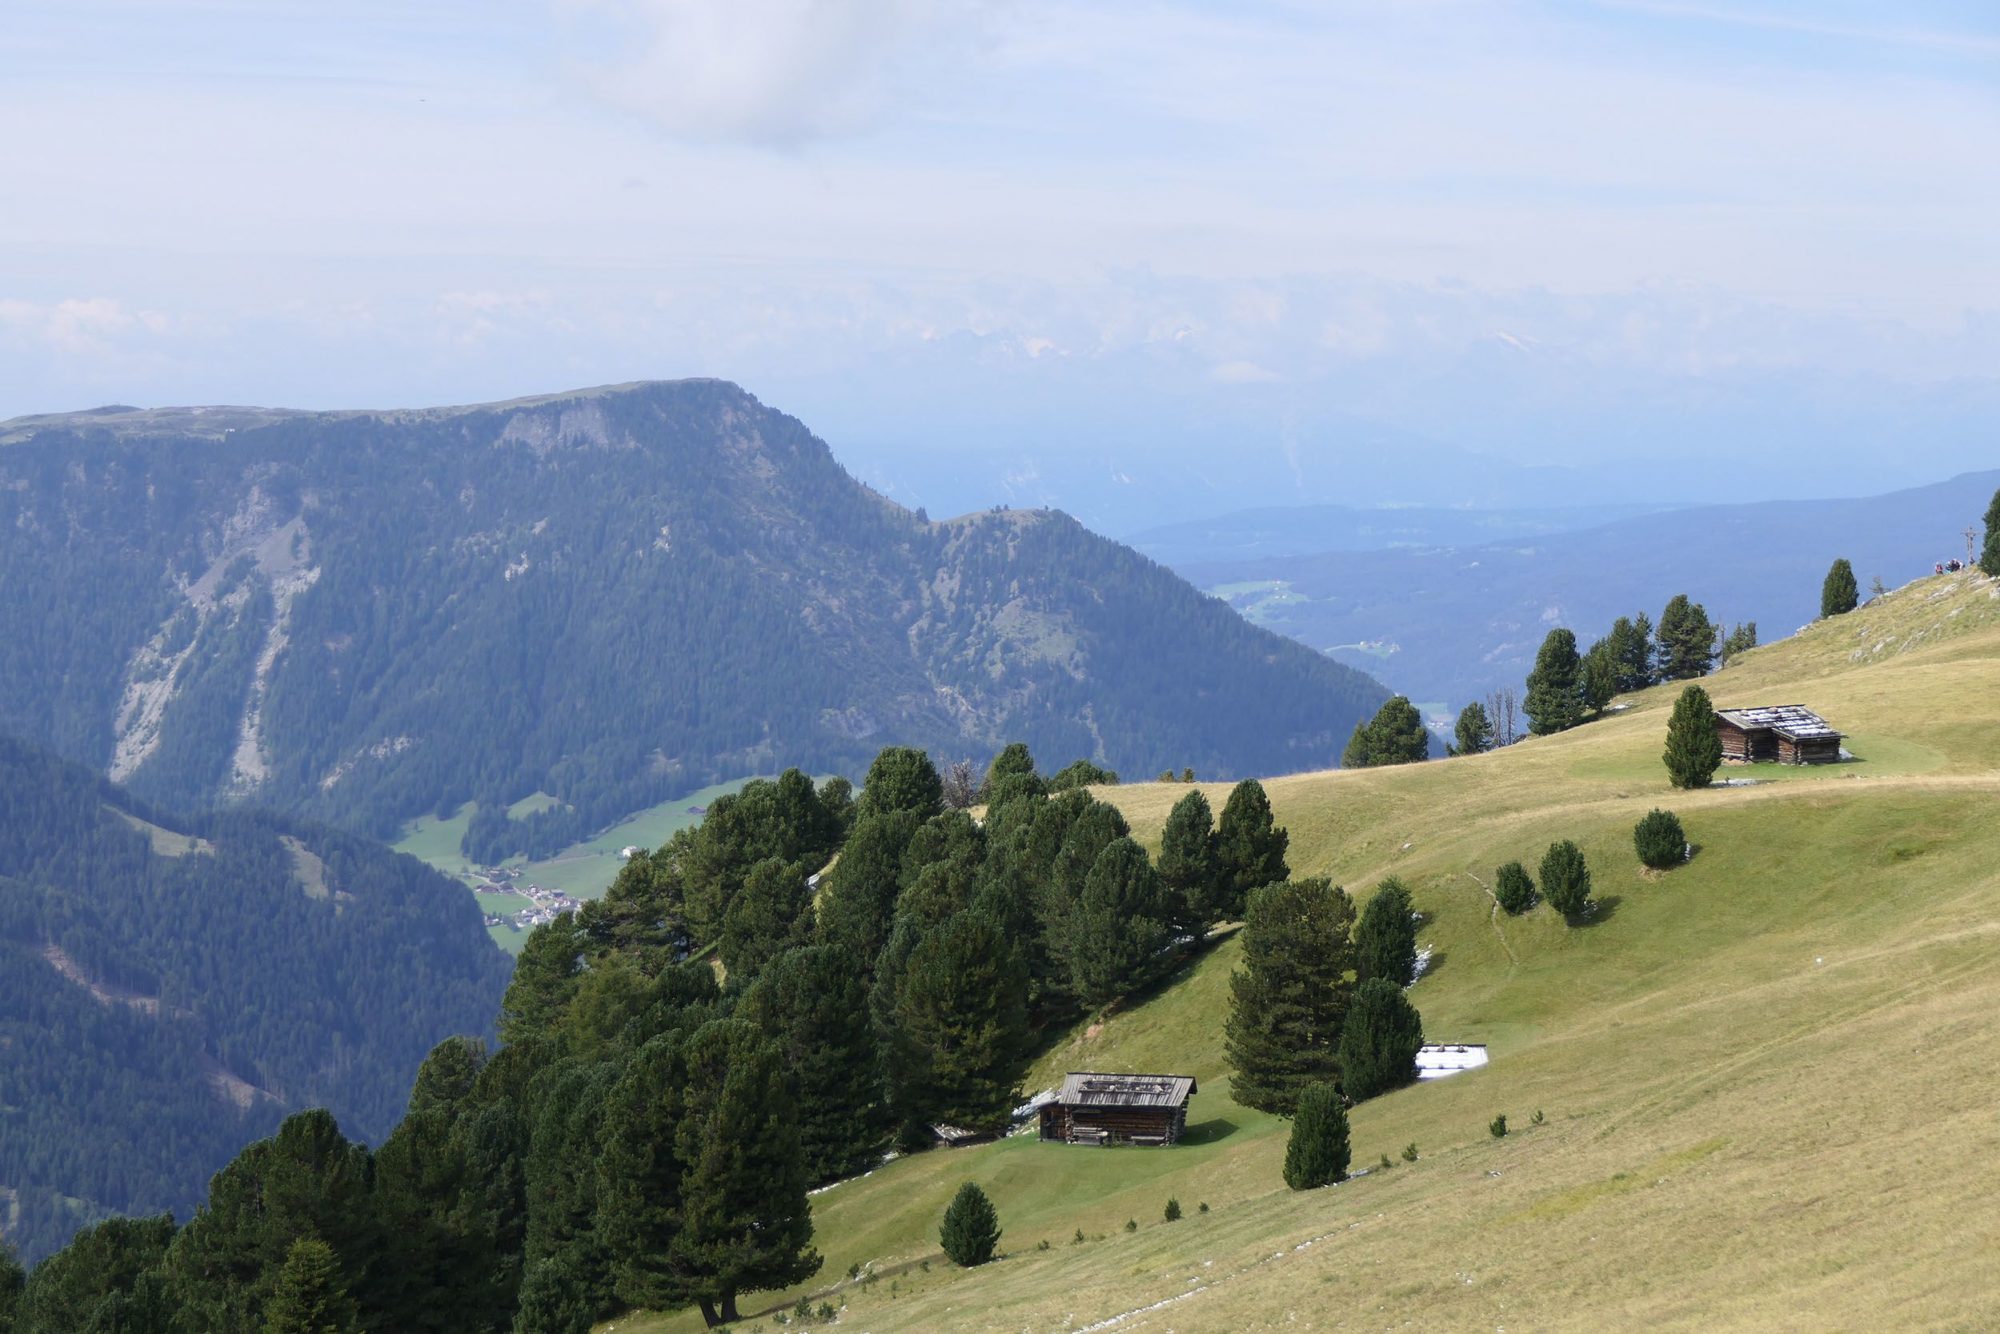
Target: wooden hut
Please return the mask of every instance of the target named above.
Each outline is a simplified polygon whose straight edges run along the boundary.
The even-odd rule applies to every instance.
[[[1834,763],[1840,759],[1842,735],[1816,714],[1799,704],[1719,710],[1714,721],[1725,760],[1798,764]]]
[[[1040,1139],[1073,1144],[1111,1145],[1115,1144],[1166,1145],[1176,1142],[1184,1132],[1188,1099],[1197,1091],[1195,1079],[1189,1076],[1069,1072],[1053,1100],[1040,1107]]]

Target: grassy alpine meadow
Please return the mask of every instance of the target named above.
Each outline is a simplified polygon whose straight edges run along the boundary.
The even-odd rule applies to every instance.
[[[1971,575],[1928,579],[1746,656],[1702,683],[1719,705],[1803,703],[1848,733],[1857,762],[1819,769],[1726,768],[1757,785],[1674,792],[1659,759],[1677,684],[1638,693],[1601,721],[1490,755],[1392,769],[1303,775],[1267,782],[1296,875],[1329,874],[1363,899],[1385,875],[1401,876],[1424,915],[1430,969],[1411,991],[1429,1040],[1489,1043],[1489,1067],[1366,1101],[1352,1113],[1353,1180],[1298,1194],[1281,1182],[1286,1123],[1231,1102],[1222,1036],[1239,944],[1227,930],[1173,983],[1080,1024],[1037,1057],[1031,1091],[1077,1068],[1191,1073],[1201,1081],[1183,1146],[1106,1150],[1010,1141],[901,1159],[814,1198],[822,1274],[796,1291],[746,1298],[744,1325],[767,1325],[804,1295],[838,1308],[840,1328],[868,1330],[1086,1330],[1767,1328],[1975,1328],[2000,1309],[2000,1270],[1981,1261],[2000,1241],[2000,1204],[1989,1187],[2000,1140],[1991,1058],[2000,1033],[2000,584]],[[1487,895],[1499,862],[1535,864],[1553,839],[1583,846],[1600,908],[1586,925],[1567,926],[1544,905],[1510,918]],[[964,1180],[978,1181],[1000,1211],[1003,1257],[977,1270],[953,1269],[938,1250],[937,1222]],[[1696,855],[1666,874],[1640,868],[1631,827],[1656,805],[1679,813]],[[1102,789],[1150,841],[1187,787],[1169,783]],[[619,1331],[698,1329],[695,1314],[612,1321]]]

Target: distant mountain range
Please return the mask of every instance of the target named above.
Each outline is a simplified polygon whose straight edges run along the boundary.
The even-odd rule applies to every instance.
[[[0,1235],[30,1262],[61,1245],[75,1229],[109,1213],[192,1213],[213,1173],[293,1110],[326,1105],[353,1136],[377,1141],[398,1121],[416,1068],[433,1045],[451,1035],[490,1033],[511,964],[486,936],[474,900],[450,880],[365,838],[249,811],[190,818],[166,814],[43,750],[0,736]]]
[[[1680,507],[1668,505],[1604,504],[1525,509],[1417,506],[1367,508],[1342,505],[1308,505],[1259,508],[1145,529],[1124,539],[1135,549],[1172,567],[1335,552],[1430,548],[1535,539]]]
[[[1756,621],[1765,640],[1784,636],[1817,616],[1822,578],[1837,556],[1851,560],[1865,596],[1874,578],[1893,588],[1966,549],[1963,529],[1978,524],[2000,480],[2000,470],[1962,475],[1938,484],[1868,498],[1707,505],[1625,517],[1589,526],[1564,527],[1562,510],[1542,515],[1549,531],[1536,534],[1534,513],[1500,512],[1491,518],[1457,513],[1386,511],[1375,522],[1437,533],[1444,541],[1364,550],[1344,549],[1361,518],[1347,511],[1325,520],[1316,511],[1238,516],[1144,534],[1134,540],[1157,551],[1181,553],[1175,568],[1202,587],[1219,592],[1250,618],[1371,673],[1415,699],[1449,712],[1499,686],[1521,686],[1543,636],[1555,625],[1574,628],[1585,647],[1619,616],[1646,612],[1656,620],[1669,597],[1684,591],[1720,622]],[[1329,542],[1322,549],[1239,559],[1203,558],[1233,543],[1298,546],[1321,524]],[[1505,540],[1485,540],[1488,523],[1515,529]]]
[[[856,773],[886,743],[981,758],[1017,738],[1055,763],[1082,756],[1132,774],[1189,766],[1214,778],[1325,766],[1386,693],[1363,674],[1249,624],[1153,562],[1052,511],[990,511],[934,523],[855,482],[805,426],[721,381],[614,386],[469,408],[309,413],[245,408],[109,409],[0,424],[0,726],[45,743],[171,808],[253,800],[388,837],[414,816],[478,801],[489,846],[507,805],[544,793],[539,812],[501,829],[497,843],[542,852],[700,783],[787,767]]]

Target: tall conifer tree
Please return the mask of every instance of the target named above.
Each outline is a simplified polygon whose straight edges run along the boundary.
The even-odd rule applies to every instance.
[[[1548,735],[1572,728],[1582,720],[1583,704],[1581,666],[1574,633],[1565,627],[1550,630],[1538,652],[1535,665],[1527,679],[1523,710],[1530,720],[1530,730],[1536,735]]]
[[[1717,655],[1716,630],[1701,604],[1691,602],[1685,594],[1676,594],[1665,608],[1657,630],[1659,679],[1666,681],[1695,679],[1706,675],[1712,670]]]
[[[680,1225],[668,1243],[667,1264],[699,1304],[709,1325],[739,1321],[738,1294],[783,1288],[810,1278],[821,1266],[821,1256],[810,1246],[813,1232],[805,1167],[791,1099],[776,1046],[742,1020],[715,1020],[698,1030],[686,1046],[687,1085],[675,1141],[675,1155],[685,1166],[680,1188]]]
[[[1845,557],[1834,560],[1823,582],[1820,613],[1822,618],[1844,614],[1855,609],[1859,600],[1858,584],[1850,562]]]
[[[1685,789],[1707,787],[1723,759],[1721,743],[1716,731],[1715,712],[1710,697],[1701,686],[1691,685],[1684,689],[1676,702],[1668,723],[1666,745],[1663,758],[1673,787]]]
[[[1400,988],[1412,983],[1417,955],[1417,920],[1409,890],[1398,880],[1391,878],[1381,883],[1363,911],[1354,934],[1356,985],[1379,977]]]
[[[1348,1097],[1358,1102],[1407,1084],[1416,1078],[1416,1056],[1423,1043],[1422,1019],[1402,989],[1381,976],[1359,983],[1344,1022],[1340,1046],[1341,1087]]]
[[[1171,810],[1164,826],[1157,868],[1162,883],[1173,902],[1176,926],[1199,936],[1217,919],[1217,865],[1216,836],[1211,809],[1206,797],[1198,790],[1186,793]]]
[[[1242,934],[1243,966],[1231,977],[1232,1009],[1226,1027],[1226,1048],[1233,1068],[1232,1097],[1245,1106],[1290,1116],[1307,1086],[1338,1079],[1338,1045],[1352,990],[1354,906],[1344,891],[1322,878],[1267,885],[1251,893]]]
[[[1218,919],[1229,919],[1244,913],[1250,891],[1265,885],[1280,883],[1290,875],[1286,860],[1289,838],[1286,830],[1276,826],[1269,801],[1260,783],[1247,778],[1234,786],[1226,803],[1217,829],[1217,870],[1219,893],[1213,906]]]
[[[844,946],[822,945],[788,952],[771,961],[742,1000],[737,1013],[777,1042],[793,1089],[802,1149],[809,1177],[817,1184],[865,1170],[879,1158],[888,1134],[879,1051],[869,1017],[866,986],[856,959]]]

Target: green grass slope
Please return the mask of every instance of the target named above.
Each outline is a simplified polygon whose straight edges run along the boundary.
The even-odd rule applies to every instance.
[[[1674,793],[1658,761],[1675,686],[1637,694],[1604,721],[1495,754],[1398,769],[1301,775],[1268,783],[1298,874],[1328,874],[1362,892],[1393,872],[1413,887],[1434,967],[1412,991],[1431,1039],[1490,1043],[1490,1067],[1364,1103],[1353,1116],[1356,1167],[1416,1142],[1422,1157],[1319,1192],[1290,1193],[1280,1179],[1285,1125],[1230,1102],[1221,1036],[1237,943],[1223,939],[1178,983],[1072,1034],[1036,1066],[1033,1088],[1070,1068],[1176,1070],[1200,1077],[1186,1146],[1108,1151],[1012,1141],[903,1159],[815,1199],[823,1275],[800,1292],[841,1308],[840,1328],[872,1330],[1191,1330],[1447,1328],[1974,1328],[2000,1308],[2000,1271],[1977,1260],[2000,1241],[2000,1205],[1987,1185],[2000,1137],[1991,1054],[2000,1044],[2000,583],[1950,576],[1919,581],[1862,610],[1752,653],[1706,683],[1718,704],[1804,703],[1849,732],[1858,763],[1809,771],[1728,770],[1758,786]],[[1507,919],[1485,894],[1493,867],[1568,836],[1585,847],[1605,909],[1593,925],[1569,930],[1546,909]],[[936,1220],[962,1180],[980,1181],[1001,1211],[1006,1257],[977,1271],[953,1270],[937,1252]],[[1639,868],[1630,827],[1656,804],[1677,810],[1700,851],[1664,877]],[[1155,838],[1180,785],[1108,789],[1141,833]],[[619,1319],[619,1331],[697,1328],[685,1315]],[[1485,1127],[1503,1111],[1515,1132],[1495,1141]],[[1188,1216],[1161,1221],[1170,1195]]]

